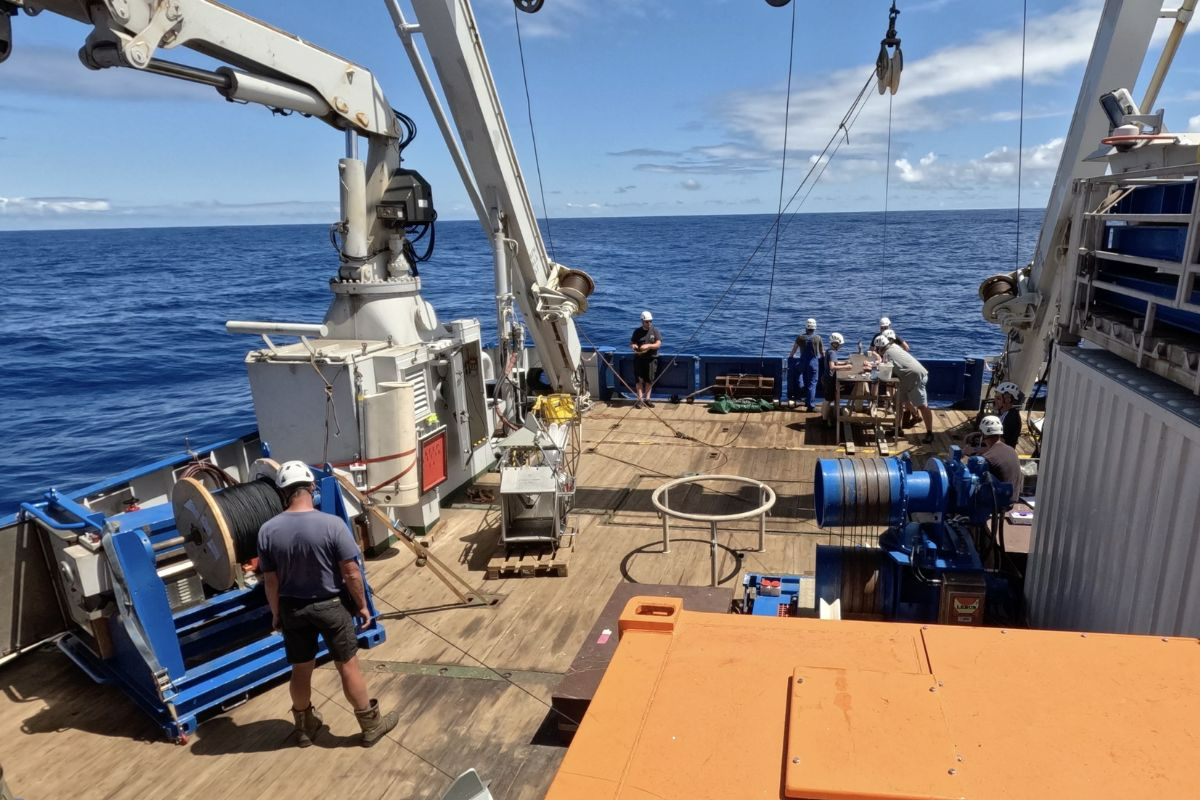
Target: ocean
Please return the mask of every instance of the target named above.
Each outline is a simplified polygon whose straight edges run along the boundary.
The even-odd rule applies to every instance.
[[[7,358],[1,385],[5,413],[0,416],[0,439],[6,447],[7,468],[0,472],[0,516],[51,487],[67,490],[241,430],[255,421],[242,358],[260,340],[224,332],[226,319],[320,322],[330,299],[327,283],[338,267],[325,225],[0,232],[0,260],[6,280],[0,325]],[[585,344],[625,346],[643,308],[653,311],[665,352],[786,355],[805,318],[816,317],[821,335],[840,330],[851,349],[874,334],[879,316],[887,315],[918,357],[955,357],[998,353],[1003,337],[981,319],[977,288],[984,276],[1014,268],[1018,253],[1014,210],[891,212],[885,227],[879,213],[806,214],[784,219],[776,252],[769,215],[582,219],[552,219],[547,232],[556,261],[591,273],[598,287],[578,327]],[[443,320],[480,317],[486,341],[494,341],[491,252],[477,221],[439,222],[435,255],[421,270],[424,294]],[[1022,211],[1020,255],[1027,260],[1035,244],[1042,211]]]

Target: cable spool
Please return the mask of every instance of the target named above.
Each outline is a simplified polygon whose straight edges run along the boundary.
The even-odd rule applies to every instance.
[[[211,490],[200,481],[191,477],[180,480],[172,490],[171,501],[177,529],[184,541],[183,546],[203,581],[212,588],[222,591],[245,583],[242,565],[257,556],[257,534],[262,524],[284,510],[283,500],[271,476],[261,475],[253,480],[218,490]]]
[[[814,485],[814,495],[818,523],[821,527],[834,526],[846,526],[857,527],[893,524],[893,508],[900,495],[899,474],[885,459],[847,458],[849,459],[819,460]]]
[[[821,459],[816,462],[814,478],[814,499],[817,522],[820,527],[893,526],[903,524],[912,512],[941,513],[945,511],[950,484],[946,466],[939,458],[930,459],[923,469],[914,470],[909,459],[886,458],[862,459]]]

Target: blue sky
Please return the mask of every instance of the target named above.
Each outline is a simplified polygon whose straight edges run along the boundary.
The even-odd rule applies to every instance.
[[[791,6],[776,10],[761,0],[664,0],[616,3],[596,0],[547,0],[540,14],[520,16],[546,200],[550,217],[774,212],[778,201]],[[337,161],[343,149],[343,134],[313,119],[274,117],[265,109],[227,103],[212,90],[128,70],[87,71],[75,56],[88,31],[83,25],[45,13],[13,20],[15,52],[0,68],[0,229],[151,225],[328,222],[337,217]],[[1015,206],[1021,21],[1020,0],[901,0],[899,22],[907,68],[892,110],[891,209],[983,208]],[[456,220],[472,215],[464,193],[381,2],[238,1],[235,7],[362,64],[375,73],[392,104],[415,118],[422,133],[406,153],[406,164],[429,178],[441,217]],[[790,194],[852,100],[873,64],[887,20],[886,0],[848,0],[836,3],[799,1],[786,190]],[[1036,208],[1046,198],[1100,11],[1099,0],[1029,0],[1022,205]],[[873,95],[845,145],[807,201],[804,211],[879,210],[883,205],[888,99]],[[523,169],[532,183],[536,176],[510,0],[476,0],[476,13]],[[1200,64],[1190,36],[1160,97],[1171,130],[1200,126],[1200,93],[1193,90]],[[206,60],[181,49],[160,55],[205,66]],[[530,191],[541,213],[536,183]]]

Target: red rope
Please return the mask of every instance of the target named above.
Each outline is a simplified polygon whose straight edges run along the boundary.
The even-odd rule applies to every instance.
[[[370,495],[378,491],[385,486],[398,480],[408,473],[416,466],[417,462],[414,460],[412,464],[411,464],[401,472],[387,479],[374,487],[368,489],[363,493],[366,495]]]
[[[347,467],[355,465],[362,465],[374,463],[378,463],[402,458],[416,453],[416,448],[410,450],[389,455],[366,459],[357,459],[349,461],[335,463],[330,466],[337,467]]]

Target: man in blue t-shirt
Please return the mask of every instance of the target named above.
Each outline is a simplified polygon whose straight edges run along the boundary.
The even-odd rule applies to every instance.
[[[376,700],[370,698],[357,656],[357,638],[352,609],[367,626],[371,620],[359,558],[359,550],[342,518],[314,509],[315,477],[302,461],[288,461],[280,467],[275,483],[284,496],[285,510],[262,525],[258,537],[258,554],[274,629],[282,631],[287,661],[293,667],[289,689],[299,746],[309,746],[324,722],[311,703],[311,683],[318,646],[318,635],[323,638],[337,668],[345,697],[351,703],[363,733],[360,742],[364,747],[372,745],[398,724],[398,711],[382,715]]]

